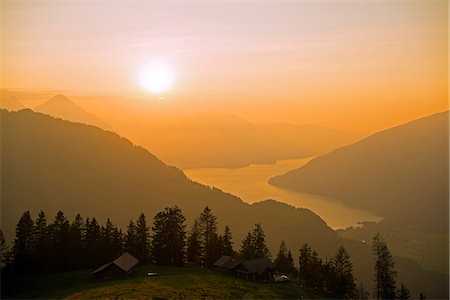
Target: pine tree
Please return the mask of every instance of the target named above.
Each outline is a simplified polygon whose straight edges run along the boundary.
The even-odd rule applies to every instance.
[[[135,224],[131,219],[127,227],[127,231],[125,235],[124,250],[135,256],[137,255],[135,252],[137,243],[136,228]]]
[[[123,252],[123,243],[124,245],[123,239],[123,235],[121,229],[119,229],[116,227],[115,226],[112,235],[112,249],[113,257],[117,257],[121,255]]]
[[[114,226],[109,218],[108,218],[106,223],[105,226],[101,226],[101,251],[103,255],[105,261],[110,261],[114,259],[115,255],[113,247],[113,242]]]
[[[201,264],[202,247],[200,237],[200,233],[199,226],[197,220],[195,220],[188,237],[187,246],[187,261],[192,263]]]
[[[177,266],[183,265],[185,256],[185,241],[186,237],[185,224],[185,218],[179,208],[176,206],[172,208],[165,208],[165,210],[156,214],[152,228],[153,232],[152,239],[152,258],[155,263],[164,265]]]
[[[378,299],[394,299],[396,295],[396,283],[395,278],[397,274],[394,268],[395,264],[393,257],[390,252],[384,240],[378,232],[374,237],[372,243],[372,247],[375,258],[375,297]]]
[[[51,258],[52,264],[52,270],[57,271],[64,271],[68,270],[69,266],[69,236],[70,224],[62,211],[58,211],[53,222],[49,227],[50,247]]]
[[[48,271],[49,269],[48,267],[50,263],[49,250],[50,252],[49,237],[49,231],[47,223],[47,218],[45,212],[41,210],[38,215],[34,228],[34,245],[35,253],[34,264],[35,268],[39,271]]]
[[[271,258],[271,255],[266,244],[265,239],[265,234],[263,230],[262,225],[259,223],[256,224],[252,234],[252,238],[253,246],[255,250],[255,258],[265,257],[269,259]]]
[[[248,233],[244,239],[241,244],[241,248],[239,254],[240,257],[244,259],[254,259],[264,257],[270,259],[271,256],[269,251],[265,242],[265,234],[262,227],[260,223],[257,223],[252,231]]]
[[[233,244],[231,231],[229,227],[227,226],[225,226],[225,228],[223,236],[221,238],[222,245],[221,254],[224,255],[233,256],[235,255],[235,251],[233,249]]]
[[[334,267],[336,274],[337,283],[335,293],[336,296],[340,298],[353,298],[355,294],[356,286],[352,272],[353,268],[350,258],[346,250],[343,246],[340,246],[333,260]]]
[[[87,267],[97,267],[107,261],[105,261],[101,252],[101,235],[100,226],[95,218],[90,219],[88,217],[86,221],[85,243],[86,259],[87,263]]]
[[[84,261],[83,257],[84,251],[83,245],[84,231],[85,230],[84,226],[83,219],[80,214],[77,214],[74,220],[70,225],[69,238],[69,243],[70,269],[74,270],[84,268]]]
[[[297,271],[295,267],[294,260],[291,252],[289,249],[288,254],[288,262],[291,269],[291,273],[296,275]]]
[[[150,230],[147,224],[146,218],[144,214],[145,213],[141,213],[138,218],[136,222],[136,227],[135,231],[136,235],[136,242],[135,249],[133,250],[137,257],[142,263],[146,263],[150,261]]]
[[[322,261],[318,256],[317,252],[312,250],[312,249],[308,244],[304,244],[300,249],[299,262],[299,275],[301,280],[308,285],[315,288],[319,288],[322,284],[321,279],[321,271]]]
[[[205,207],[205,208],[197,220],[199,228],[201,245],[202,249],[202,253],[201,257],[203,265],[211,265],[220,257],[221,253],[220,245],[218,236],[217,231],[217,217],[213,215],[209,207]]]
[[[34,253],[33,244],[34,222],[29,211],[26,211],[21,217],[16,227],[16,236],[13,248],[13,260],[15,268],[20,272],[28,272],[32,270],[33,259]]]
[[[253,259],[255,256],[255,250],[253,246],[252,238],[252,234],[251,231],[249,231],[244,239],[242,240],[240,248],[239,255],[242,259],[246,260]]]
[[[412,298],[411,297],[409,289],[403,284],[402,283],[400,289],[397,293],[397,299],[404,299],[408,300]]]
[[[277,270],[282,273],[285,274],[291,274],[293,273],[295,269],[293,260],[290,251],[288,252],[286,245],[284,240],[283,240],[280,245],[279,251],[275,260],[275,265]]]

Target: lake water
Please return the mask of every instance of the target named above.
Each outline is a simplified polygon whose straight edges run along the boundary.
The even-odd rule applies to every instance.
[[[359,221],[378,221],[383,218],[373,213],[349,207],[331,198],[307,193],[300,193],[270,185],[268,181],[271,177],[283,174],[288,171],[299,167],[307,163],[312,157],[304,159],[280,160],[273,164],[253,164],[246,167],[233,169],[221,168],[208,168],[188,169],[184,170],[185,174],[193,180],[209,186],[214,186],[226,192],[232,193],[248,203],[252,203],[268,199],[272,199],[289,204],[296,207],[301,207],[309,209],[317,214],[331,227],[335,229],[351,226],[356,226]]]

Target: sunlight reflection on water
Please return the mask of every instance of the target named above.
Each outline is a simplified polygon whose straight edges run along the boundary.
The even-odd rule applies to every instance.
[[[246,167],[233,169],[221,168],[206,168],[190,169],[184,170],[185,174],[190,178],[203,184],[217,187],[224,191],[238,196],[244,201],[248,203],[252,203],[267,199],[272,199],[287,203],[293,206],[306,208],[311,210],[317,214],[331,227],[335,229],[351,226],[357,226],[357,223],[363,221],[380,221],[382,218],[374,213],[353,208],[347,206],[338,201],[331,198],[307,193],[300,193],[284,189],[268,184],[268,180],[274,176],[283,174],[288,171],[299,167],[307,163],[312,157],[300,159],[280,160],[273,164],[254,164]]]

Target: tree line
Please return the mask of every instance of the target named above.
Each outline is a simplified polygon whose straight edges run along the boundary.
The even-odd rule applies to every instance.
[[[21,217],[16,227],[16,235],[12,248],[8,250],[2,233],[0,230],[0,251],[4,269],[19,273],[44,272],[61,272],[89,268],[94,268],[111,261],[126,251],[138,258],[143,264],[150,263],[172,266],[182,266],[187,263],[205,266],[211,266],[222,255],[237,256],[246,260],[264,257],[271,259],[271,254],[266,244],[266,238],[263,228],[259,223],[245,236],[240,245],[239,252],[234,250],[231,229],[226,225],[223,232],[219,235],[217,218],[209,207],[205,207],[187,232],[186,220],[180,208],[175,206],[166,208],[155,215],[150,231],[145,215],[141,213],[135,221],[130,220],[125,233],[108,219],[104,225],[100,225],[95,218],[83,218],[79,214],[70,222],[61,210],[57,213],[52,223],[48,223],[46,213],[41,210],[35,221],[28,210]],[[316,252],[306,243],[299,249],[298,266],[296,268],[291,250],[287,250],[286,243],[282,241],[274,262],[276,271],[296,279],[302,286],[311,288],[316,292],[330,298],[352,298],[367,299],[370,294],[362,284],[356,285],[353,275],[353,267],[347,250],[341,245],[337,250],[335,256],[323,261]],[[403,284],[397,290],[396,279],[395,262],[383,238],[378,234],[372,239],[372,247],[375,260],[374,267],[374,289],[373,296],[379,299],[411,299],[410,292]],[[421,300],[426,297],[421,293]]]

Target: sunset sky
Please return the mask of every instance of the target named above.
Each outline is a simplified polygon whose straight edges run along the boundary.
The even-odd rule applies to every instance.
[[[51,96],[54,89],[62,92],[103,118],[111,118],[125,107],[139,115],[157,106],[170,113],[191,113],[205,111],[235,114],[248,120],[258,122],[266,121],[321,125],[333,128],[364,132],[372,132],[448,108],[448,2],[430,1],[289,1],[284,2],[252,1],[215,2],[193,1],[156,2],[88,1],[3,1],[1,5],[2,33],[1,88],[22,91],[24,105],[35,106]],[[152,95],[139,84],[139,72],[147,64],[154,61],[163,62],[173,70],[175,81],[171,89],[160,95]],[[41,96],[31,97],[29,92],[44,91]]]

